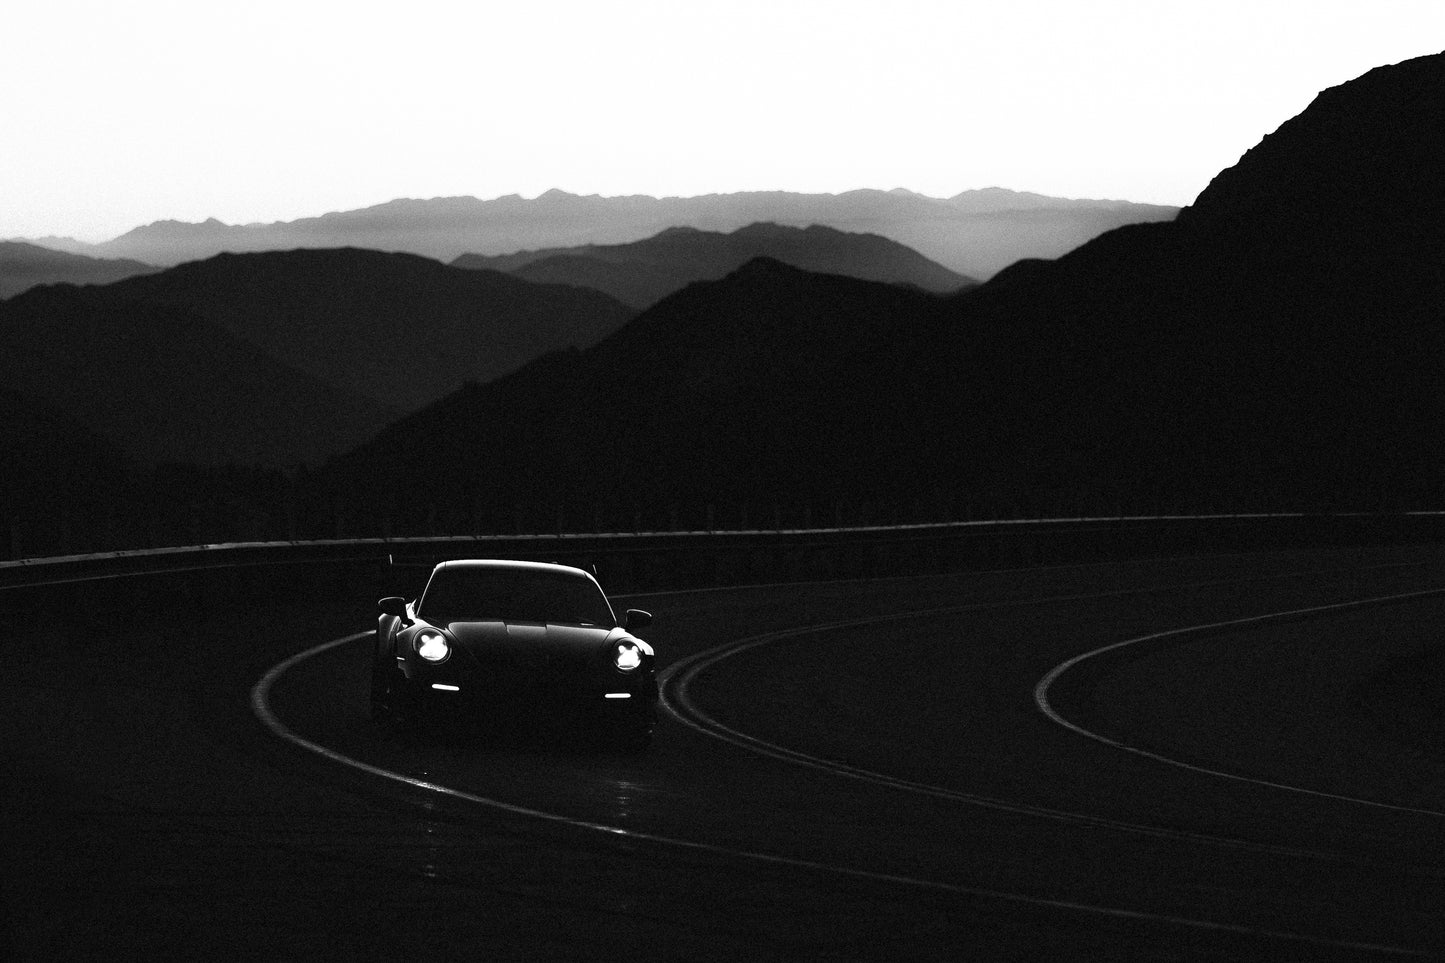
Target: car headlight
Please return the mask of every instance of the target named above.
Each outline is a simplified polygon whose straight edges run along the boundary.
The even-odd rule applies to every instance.
[[[633,643],[624,641],[617,644],[614,659],[615,668],[620,672],[629,673],[637,669],[642,664],[642,656],[641,649]]]
[[[417,653],[422,659],[432,663],[444,662],[449,655],[450,649],[445,637],[436,631],[424,631],[417,634],[414,640],[414,646]]]

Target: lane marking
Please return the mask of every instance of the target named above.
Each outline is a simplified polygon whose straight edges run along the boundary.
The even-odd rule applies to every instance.
[[[805,635],[872,624],[891,619],[869,619],[798,629],[747,638],[696,654],[693,665],[687,659],[664,671],[659,678],[660,694],[664,709],[681,723],[705,735],[758,754],[833,774],[906,792],[954,801],[987,809],[1042,818],[1077,825],[1266,854],[1297,856],[1337,863],[1357,861],[1341,853],[1286,846],[1139,823],[991,797],[912,780],[813,755],[752,736],[724,724],[698,706],[687,690],[698,674],[723,660],[752,648]],[[893,616],[898,619],[957,613],[957,608]]]
[[[755,753],[857,780],[990,809],[1036,816],[1057,821],[1256,852],[1298,856],[1339,863],[1368,862],[1344,853],[1281,845],[1151,825],[1004,800],[897,777],[771,743],[725,725],[697,705],[688,692],[690,684],[704,670],[729,657],[759,646],[799,636],[910,618],[922,618],[984,609],[1036,605],[1237,583],[1237,578],[1153,588],[994,603],[978,603],[805,627],[741,639],[700,652],[674,663],[658,675],[662,705],[674,718],[697,731]],[[1248,618],[1217,624],[1226,625],[1344,607],[1369,605],[1444,593],[1445,589],[1431,589],[1424,592],[1374,598]],[[1035,699],[1051,717],[1055,716],[1044,693],[1061,672],[1091,655],[1131,643],[1112,644],[1063,663],[1035,687]],[[1244,581],[1290,578],[1312,573],[1299,572],[1253,577]],[[1213,627],[1208,626],[1152,634],[1130,642]],[[1415,566],[1423,563],[1390,563],[1365,567],[1371,569]],[[1432,815],[1445,815],[1431,811],[1377,804],[1389,808]],[[1080,732],[1084,731],[1057,716],[1054,721]],[[1141,754],[1168,761],[1139,749]]]
[[[273,666],[253,687],[251,695],[252,710],[263,725],[277,737],[338,764],[373,776],[461,801],[521,816],[631,840],[726,857],[870,881],[1119,919],[1146,921],[1204,931],[1238,935],[1356,951],[1425,958],[1431,953],[1406,947],[1333,939],[1294,932],[1028,895],[1006,891],[856,868],[660,835],[571,817],[486,797],[368,764],[300,736],[282,723],[268,704],[271,688],[285,672],[307,659],[374,634],[369,630],[313,646]],[[899,613],[877,619],[885,621],[916,617],[921,613]],[[788,635],[831,628],[827,626],[789,630]],[[1103,593],[1111,596],[1161,590],[1151,589]],[[1076,816],[1080,822],[1100,824],[1092,817]],[[988,603],[976,603],[962,608],[981,608]],[[1194,838],[1194,834],[1180,833],[1180,838]],[[1002,605],[1027,605],[1024,600]],[[1156,830],[1167,835],[1177,831]],[[1154,833],[1155,827],[1140,827]]]
[[[659,695],[664,708],[678,721],[703,734],[765,756],[865,782],[993,810],[1028,815],[1071,824],[1260,853],[1295,856],[1336,863],[1366,862],[1344,853],[1274,844],[1115,819],[971,793],[882,773],[832,759],[815,756],[741,732],[712,717],[691,698],[688,688],[698,675],[719,662],[753,648],[806,635],[899,620],[934,617],[996,608],[1019,607],[1119,596],[1161,589],[1150,589],[993,603],[976,603],[830,623],[764,634],[725,643],[678,661],[659,674]],[[1207,583],[1193,583],[1173,588],[1194,588]]]
[[[331,761],[374,776],[458,800],[518,815],[632,840],[734,858],[878,882],[1123,919],[1170,924],[1200,930],[1375,953],[1424,958],[1431,954],[1410,948],[1361,942],[1341,941],[1292,932],[1039,897],[986,888],[835,865],[769,853],[725,847],[698,841],[643,832],[525,807],[427,781],[362,762],[300,736],[283,724],[269,705],[269,691],[282,674],[302,661],[373,634],[370,630],[326,642],[303,651],[274,666],[252,687],[251,700],[253,711],[262,724],[276,736]]]
[[[1290,610],[1179,628],[1132,638],[1100,647],[1067,660],[1051,669],[1035,686],[1034,699],[1037,706],[1050,720],[1069,730],[1110,747],[1161,763],[1213,777],[1268,787],[1273,789],[1386,810],[1436,817],[1445,817],[1445,812],[1395,804],[1301,787],[1191,764],[1121,742],[1085,728],[1063,717],[1051,704],[1048,697],[1049,690],[1063,674],[1083,662],[1112,651],[1137,644],[1171,638],[1356,608],[1363,608],[1444,595],[1445,589],[1432,589],[1423,591],[1353,600],[1341,603]]]

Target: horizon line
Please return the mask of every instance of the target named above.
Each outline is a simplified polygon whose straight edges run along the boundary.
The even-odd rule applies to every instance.
[[[804,197],[840,197],[859,193],[905,194],[936,202],[947,202],[968,194],[995,192],[1036,197],[1059,201],[1124,204],[1141,206],[1182,208],[1186,205],[1103,197],[1070,197],[995,185],[977,188],[967,188],[947,196],[932,195],[901,186],[887,189],[864,187],[835,192],[790,190],[781,188],[707,192],[698,194],[654,194],[638,193],[603,194],[598,192],[582,194],[554,186],[529,197],[516,191],[484,198],[474,194],[446,194],[427,197],[399,196],[354,208],[336,209],[317,214],[303,214],[287,219],[229,222],[213,216],[195,221],[176,218],[160,218],[135,225],[116,234],[92,239],[63,234],[14,235],[3,237],[0,241],[30,243],[51,240],[98,246],[118,239],[141,228],[165,224],[200,226],[213,223],[226,228],[262,228],[320,219],[331,216],[372,210],[400,203],[427,203],[441,201],[473,201],[484,204],[507,200],[531,202],[553,195],[581,199],[617,200],[644,199],[659,201],[693,200],[751,194],[789,194]]]

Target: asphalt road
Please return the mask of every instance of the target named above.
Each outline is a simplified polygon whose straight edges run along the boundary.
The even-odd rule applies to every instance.
[[[3,927],[19,959],[214,957],[226,959],[539,958],[1358,959],[1445,955],[1445,756],[1441,702],[1445,553],[1431,549],[1348,549],[630,597],[658,617],[645,635],[658,651],[667,705],[652,750],[635,757],[545,733],[399,732],[365,718],[366,658],[357,634],[371,626],[370,599],[341,598],[279,614],[240,597],[206,616],[136,626],[55,612],[9,632],[1,691],[9,711],[0,807],[6,826]]]

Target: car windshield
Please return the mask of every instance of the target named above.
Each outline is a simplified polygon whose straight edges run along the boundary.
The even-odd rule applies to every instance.
[[[614,627],[616,622],[608,602],[596,584],[586,577],[557,571],[458,566],[438,569],[431,578],[418,609],[418,614],[434,623],[489,620],[531,622],[555,622]]]

